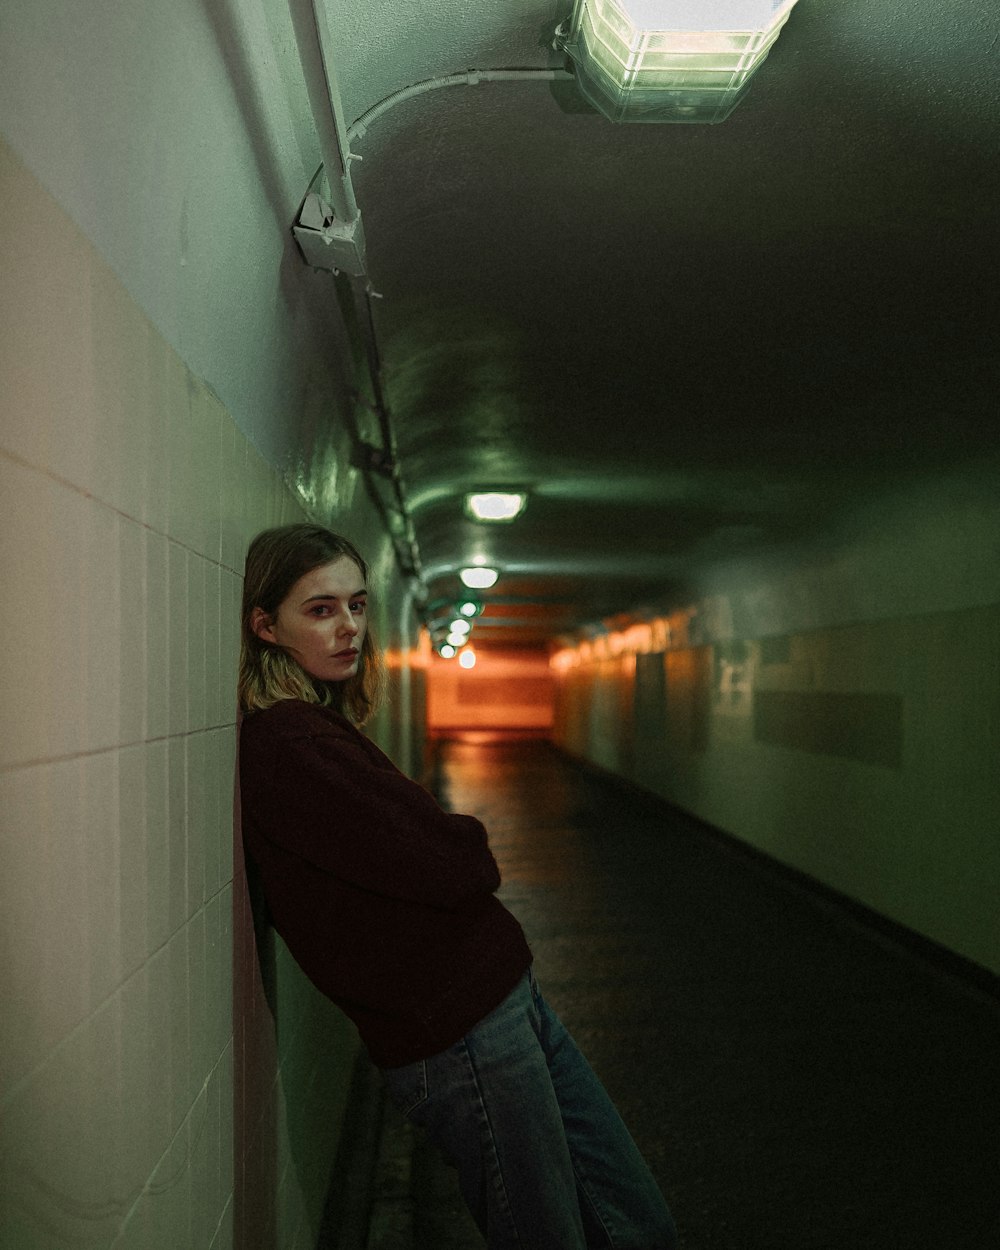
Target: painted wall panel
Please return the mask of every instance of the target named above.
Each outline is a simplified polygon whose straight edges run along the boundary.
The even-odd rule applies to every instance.
[[[873,692],[855,693],[759,691],[753,701],[754,739],[800,750],[844,757],[899,768],[902,756],[902,701],[898,695]]]

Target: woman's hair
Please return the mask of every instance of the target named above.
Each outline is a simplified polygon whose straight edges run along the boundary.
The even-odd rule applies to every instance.
[[[247,554],[241,613],[241,645],[238,684],[239,704],[245,715],[266,708],[283,699],[297,699],[334,707],[358,725],[364,723],[375,710],[381,698],[384,681],[382,657],[369,627],[362,643],[357,673],[343,682],[327,682],[309,675],[286,650],[257,636],[250,619],[258,607],[272,620],[295,583],[309,571],[345,556],[356,563],[367,585],[370,570],[356,549],[348,540],[318,525],[303,523],[288,525],[263,531],[252,540]]]

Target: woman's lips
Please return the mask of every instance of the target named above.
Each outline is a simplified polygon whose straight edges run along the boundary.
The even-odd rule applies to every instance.
[[[353,658],[359,654],[358,650],[355,648],[349,648],[336,653],[335,653],[333,658],[340,659],[349,659]]]

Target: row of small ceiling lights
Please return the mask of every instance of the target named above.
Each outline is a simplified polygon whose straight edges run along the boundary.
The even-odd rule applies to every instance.
[[[466,511],[475,520],[486,523],[503,523],[511,521],[522,512],[526,501],[525,493],[491,491],[467,494],[465,498]],[[459,664],[465,668],[473,668],[476,662],[475,652],[468,646],[471,637],[472,621],[482,610],[483,604],[471,599],[457,605],[457,616],[451,621],[446,638],[437,648],[441,658],[450,659],[457,655]],[[471,590],[486,590],[495,585],[499,576],[499,570],[488,565],[484,557],[476,557],[471,565],[459,570],[459,576],[464,586]]]

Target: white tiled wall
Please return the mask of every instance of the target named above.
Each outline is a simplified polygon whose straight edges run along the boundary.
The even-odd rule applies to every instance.
[[[0,874],[0,1245],[25,1250],[60,1246],[182,1250],[233,1245],[234,1062],[232,1003],[234,681],[241,562],[247,538],[262,526],[300,517],[300,506],[244,438],[216,398],[185,370],[93,249],[6,150],[0,148],[0,311],[0,579],[7,633],[0,650],[2,870]]]

